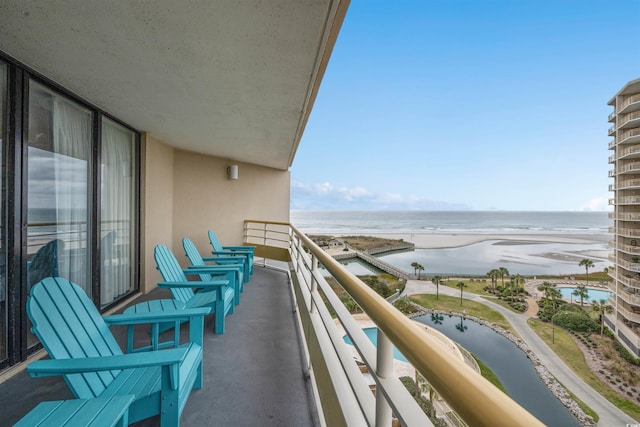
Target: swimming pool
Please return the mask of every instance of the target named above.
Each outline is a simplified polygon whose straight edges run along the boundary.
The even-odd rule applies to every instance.
[[[613,293],[610,291],[587,288],[588,292],[588,296],[583,300],[587,302],[598,301],[602,299],[608,302],[609,297],[613,296]],[[576,287],[558,287],[557,289],[561,292],[562,298],[572,300],[575,302],[579,302],[580,298],[572,294],[576,289]]]
[[[377,331],[378,331],[376,327],[372,327],[368,328],[363,328],[363,331],[374,345],[377,346]],[[395,359],[404,362],[409,362],[395,346],[393,348],[393,354]],[[353,343],[348,335],[345,335],[343,338],[346,343],[353,346]]]

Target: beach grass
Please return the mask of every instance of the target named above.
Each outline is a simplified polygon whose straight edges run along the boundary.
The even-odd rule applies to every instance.
[[[472,354],[473,357],[479,366],[481,375],[499,389],[506,394],[507,394],[506,390],[501,382],[492,370],[483,362],[474,355]]]
[[[587,365],[582,352],[570,335],[565,331],[557,327],[552,329],[551,325],[534,318],[531,318],[527,321],[529,325],[545,342],[572,370],[575,374],[614,405],[636,420],[640,420],[640,407],[622,397],[608,386],[599,380]]]
[[[462,298],[462,305],[459,297],[454,297],[441,295],[436,300],[436,295],[430,294],[417,294],[411,296],[410,300],[430,310],[440,310],[462,315],[464,314],[482,319],[498,326],[510,332],[515,334],[515,332],[504,316],[495,310],[480,303],[479,303]]]
[[[483,290],[487,286],[487,282],[480,282],[475,280],[467,279],[452,279],[441,282],[441,285],[455,289],[459,290],[457,283],[461,281],[465,284],[464,291],[465,292],[481,295],[490,295]]]

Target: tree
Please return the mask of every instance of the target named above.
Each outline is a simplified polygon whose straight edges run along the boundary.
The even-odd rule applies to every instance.
[[[462,307],[463,297],[463,288],[466,286],[464,282],[460,281],[457,281],[459,282],[455,285],[460,288],[461,292],[460,300],[460,304]]]
[[[419,263],[417,262],[412,262],[410,266],[414,268],[414,276],[418,275],[417,274],[418,267]]]
[[[548,296],[551,300],[553,310],[551,318],[552,330],[552,343],[555,344],[555,327],[553,318],[557,313],[557,301],[563,297],[560,290],[559,291],[554,283],[548,291]]]
[[[442,280],[441,276],[437,275],[435,275],[434,277],[433,275],[432,282],[435,286],[436,284],[436,298],[438,301],[439,295],[439,284],[440,284]]]
[[[499,267],[498,270],[498,272],[501,278],[502,286],[504,289],[504,278],[505,276],[509,276],[509,270],[504,267]]]
[[[594,264],[592,260],[588,259],[583,259],[579,262],[579,266],[584,266],[586,270],[586,277],[587,285],[588,287],[589,279],[589,268],[595,267],[594,266]]]
[[[499,275],[499,271],[497,269],[493,269],[486,273],[486,274],[491,280],[491,291],[495,293],[497,281],[497,279]]]
[[[601,331],[602,336],[604,332],[604,314],[612,312],[612,307],[608,304],[606,300],[602,299],[601,300],[592,302],[592,310],[599,312]]]
[[[418,275],[418,281],[420,278],[420,271],[424,271],[425,269],[425,267],[418,263],[416,269],[417,267]]]
[[[580,298],[580,302],[581,308],[583,305],[583,301],[584,299],[588,299],[588,290],[585,285],[578,285],[574,291],[571,294],[579,298]]]
[[[525,279],[519,274],[517,274],[510,277],[510,286],[512,289],[513,294],[516,295],[520,293],[520,286],[525,283]]]
[[[548,282],[544,282],[536,288],[540,291],[543,292],[544,297],[547,301],[550,297],[549,293],[551,290],[556,288],[556,285]]]

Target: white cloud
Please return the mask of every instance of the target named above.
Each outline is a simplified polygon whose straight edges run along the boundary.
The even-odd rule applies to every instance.
[[[465,205],[429,200],[418,196],[393,193],[375,193],[361,186],[349,187],[336,187],[329,182],[325,182],[317,184],[308,184],[295,181],[291,185],[291,208],[302,210],[322,209],[333,210],[421,210],[470,209]]]
[[[608,204],[608,198],[595,198],[590,200],[586,204],[582,206],[581,211],[612,211],[613,207]]]

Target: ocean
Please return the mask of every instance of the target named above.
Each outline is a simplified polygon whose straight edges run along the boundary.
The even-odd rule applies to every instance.
[[[416,262],[424,265],[426,275],[466,275],[483,276],[490,270],[501,266],[507,268],[511,273],[526,276],[551,275],[570,275],[585,272],[578,264],[584,258],[590,258],[595,264],[591,271],[600,271],[612,265],[607,256],[611,253],[607,241],[611,238],[608,229],[612,224],[607,212],[522,212],[500,211],[291,211],[291,223],[307,234],[323,234],[336,236],[377,234],[406,234],[408,240],[417,235],[488,235],[486,240],[446,248],[424,249],[381,255],[380,259],[408,272],[414,273],[411,263]],[[351,272],[358,275],[375,273],[370,266],[356,261],[345,264]],[[518,240],[493,239],[493,235],[518,235]],[[558,242],[557,235],[575,240],[570,242]],[[528,236],[535,236],[537,240],[526,240]]]
[[[536,212],[514,211],[291,211],[291,222],[304,233],[343,235],[347,233],[373,233],[377,234],[392,233],[426,233],[430,232],[447,233],[524,233],[533,232],[595,234],[608,233],[608,227],[613,225],[606,212]]]

